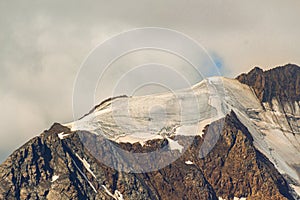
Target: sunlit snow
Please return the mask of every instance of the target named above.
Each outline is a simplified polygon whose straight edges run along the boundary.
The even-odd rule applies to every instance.
[[[190,165],[194,164],[192,161],[188,160],[189,161],[185,161],[185,164]]]
[[[58,137],[62,140],[63,139],[67,136],[71,134],[66,134],[63,132],[59,133],[58,132]]]
[[[53,175],[52,178],[51,182],[57,181],[56,180],[60,177],[58,175]]]
[[[72,123],[66,124],[72,131],[83,130],[103,135],[109,139],[119,142],[128,142],[132,143],[139,142],[143,145],[147,140],[156,139],[167,138],[174,135],[189,135],[193,136],[197,135],[202,136],[204,127],[212,122],[224,117],[228,111],[223,101],[224,89],[222,92],[222,78],[213,78],[203,81],[190,89],[183,90],[173,93],[166,93],[154,95],[132,97],[124,98],[116,98],[99,106],[92,112],[81,119]],[[218,89],[213,82],[218,82]]]
[[[96,178],[95,174],[94,174],[90,168],[90,164],[84,159],[82,159],[77,153],[75,154],[78,158],[83,164],[85,168],[86,168],[89,173],[90,173]]]
[[[111,197],[115,199],[116,200],[124,200],[123,195],[117,190],[116,189],[113,195],[110,191],[109,191],[105,185],[102,185],[102,186],[107,194]]]

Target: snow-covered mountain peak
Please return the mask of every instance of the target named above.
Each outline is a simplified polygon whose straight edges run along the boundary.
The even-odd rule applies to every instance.
[[[56,123],[40,135],[32,139],[17,150],[0,166],[0,199],[27,199],[32,198],[55,199],[61,195],[62,199],[183,199],[238,199],[299,199],[300,193],[299,171],[300,167],[299,121],[300,117],[300,91],[299,82],[300,78],[299,67],[289,66],[267,71],[256,69],[247,74],[240,75],[236,80],[219,77],[211,77],[187,89],[174,92],[142,96],[127,97],[123,96],[111,98],[104,101],[80,119],[68,124],[63,125]]]
[[[300,161],[300,143],[299,128],[298,124],[300,115],[299,102],[292,106],[286,104],[285,108],[280,107],[279,103],[273,100],[273,108],[268,108],[268,103],[262,103],[257,97],[253,89],[235,79],[219,77],[212,77],[202,81],[191,88],[171,93],[155,94],[153,95],[113,98],[102,103],[86,116],[72,123],[68,124],[72,131],[81,130],[103,135],[109,139],[118,142],[127,142],[132,143],[139,142],[143,145],[147,140],[167,138],[171,144],[175,144],[175,148],[181,149],[180,145],[176,145],[176,141],[171,140],[169,136],[184,135],[198,135],[202,136],[202,131],[205,126],[219,119],[223,118],[232,110],[236,113],[239,119],[250,131],[254,139],[254,145],[272,161],[279,171],[298,181],[300,180],[297,173],[297,169],[300,164],[294,161]],[[296,116],[292,124],[288,115]]]
[[[201,135],[204,127],[211,122],[224,117],[229,111],[222,102],[224,98],[223,78],[219,77],[214,77],[203,81],[191,88],[173,92],[151,95],[115,98],[102,103],[91,112],[79,120],[72,123],[68,124],[73,131],[78,130],[84,130],[98,134],[102,134],[112,140],[126,142],[136,142],[138,141],[142,143],[146,140],[174,135]]]

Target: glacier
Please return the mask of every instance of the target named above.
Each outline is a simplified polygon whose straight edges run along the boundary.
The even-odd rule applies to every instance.
[[[95,107],[91,112],[80,119],[64,125],[69,127],[73,131],[87,131],[96,134],[100,134],[115,142],[132,143],[138,142],[144,145],[147,140],[166,138],[175,149],[181,150],[180,145],[173,136],[183,135],[188,136],[203,136],[203,129],[209,124],[215,121],[223,118],[233,110],[241,122],[247,127],[253,138],[255,147],[265,155],[275,166],[281,174],[285,174],[296,183],[292,187],[300,184],[300,178],[298,173],[300,166],[300,131],[299,124],[300,114],[299,101],[293,105],[287,104],[282,108],[275,98],[272,107],[267,103],[262,103],[256,96],[253,90],[247,85],[241,83],[237,80],[223,77],[211,77],[204,80],[190,88],[172,92],[142,96],[121,97],[108,100]]]

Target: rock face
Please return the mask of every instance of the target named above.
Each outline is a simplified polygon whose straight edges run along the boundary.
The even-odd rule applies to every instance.
[[[235,112],[231,111],[225,118],[218,119],[205,127],[202,134],[195,136],[184,135],[176,136],[178,142],[183,148],[182,153],[177,149],[172,149],[168,139],[153,139],[146,142],[143,146],[139,143],[125,143],[107,140],[101,136],[85,131],[72,131],[66,126],[56,123],[51,128],[40,135],[32,139],[14,152],[5,162],[0,165],[0,199],[107,199],[124,200],[131,199],[135,200],[144,199],[193,199],[213,200],[224,199],[250,199],[265,200],[298,199],[297,195],[292,191],[283,175],[279,173],[274,165],[254,144],[253,134],[241,121]],[[263,106],[274,104],[274,98],[288,111],[288,121],[296,134],[295,128],[297,123],[295,107],[291,104],[299,102],[299,66],[289,65],[264,72],[258,68],[253,69],[249,74],[243,74],[236,78],[240,81],[248,85],[252,88]],[[156,171],[139,173],[130,173],[129,164],[135,163],[135,159],[131,157],[131,153],[140,153],[153,152],[160,149],[163,156],[170,158],[174,157],[179,158],[170,164]],[[201,156],[203,144],[207,141],[212,141],[213,148],[205,157]],[[142,162],[146,166],[154,166],[165,160],[159,158],[154,161],[147,159]],[[130,154],[117,151],[112,147],[117,147]],[[249,93],[253,94],[247,85],[242,85],[248,88]],[[109,166],[103,164],[109,162]],[[257,101],[256,97],[252,97]]]
[[[265,109],[283,113],[285,116],[284,118],[288,125],[290,130],[294,135],[300,133],[299,119],[300,95],[300,67],[296,65],[291,64],[287,64],[287,65],[264,71],[260,68],[256,67],[247,74],[243,74],[237,77],[236,79],[245,84],[249,85],[253,90]],[[282,124],[281,119],[278,119],[279,123]]]
[[[289,64],[284,66],[265,71],[257,67],[256,67],[247,74],[242,74],[236,78],[241,82],[248,85],[252,87],[258,98],[263,102],[268,102],[272,104],[272,100],[275,99],[281,102],[296,102],[300,101],[300,66]]]
[[[211,183],[217,195],[224,198],[243,197],[247,197],[247,199],[292,199],[292,196],[289,194],[287,185],[284,179],[275,168],[273,164],[253,146],[253,138],[245,126],[237,119],[236,115],[232,111],[231,115],[226,117],[221,137],[219,139],[214,149],[203,159],[196,162],[203,172],[208,181]],[[216,126],[214,123],[210,126]]]
[[[206,179],[201,171],[195,167],[188,167],[181,161],[177,161],[169,166],[156,172],[144,174],[122,173],[108,167],[104,165],[97,160],[84,148],[79,137],[79,133],[71,133],[69,129],[59,124],[54,124],[50,129],[39,136],[31,140],[12,154],[0,167],[0,199],[175,199],[217,199],[213,189]],[[137,143],[132,145],[124,144],[119,145],[138,151],[142,146]],[[67,135],[65,139],[60,139],[58,134],[62,132]],[[99,143],[103,139],[95,137],[95,135],[90,134],[90,139],[98,139]],[[105,146],[100,152],[109,151],[109,146]],[[84,164],[88,162],[89,168]]]

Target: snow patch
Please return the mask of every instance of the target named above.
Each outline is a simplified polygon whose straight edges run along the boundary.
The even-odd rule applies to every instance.
[[[82,159],[76,152],[76,155],[78,158],[83,164],[85,168],[86,168],[88,172],[92,174],[95,179],[96,177],[95,175],[90,168],[90,164],[84,159]]]
[[[244,197],[239,197],[241,198],[235,197],[234,196],[234,200],[246,200],[246,198]]]
[[[143,133],[145,134],[135,134],[122,136],[118,137],[115,141],[119,143],[132,143],[130,144],[136,143],[140,143],[143,147],[147,141],[157,139],[163,139],[163,137],[162,136],[148,133]]]
[[[296,186],[292,184],[289,184],[292,189],[300,196],[300,186]]]
[[[60,133],[58,133],[58,137],[62,140],[67,136],[71,134],[66,134],[63,132]]]
[[[170,150],[179,150],[180,154],[181,153],[184,147],[178,143],[178,141],[173,140],[169,138],[167,138],[169,144]]]
[[[180,127],[176,128],[175,135],[191,136],[200,135],[198,136],[202,137],[204,133],[203,131],[206,125],[210,124],[215,119],[206,119],[196,124],[191,125],[179,126]]]
[[[97,191],[93,185],[88,179],[86,176],[78,166],[74,160],[72,159],[73,162],[75,166],[78,170],[80,173],[89,184],[94,191],[96,194],[97,192]]]
[[[105,185],[102,185],[102,186],[107,194],[111,197],[115,199],[116,200],[124,200],[123,195],[117,190],[116,189],[113,195],[110,191],[109,191]]]
[[[56,180],[60,177],[58,175],[53,175],[52,178],[51,182],[57,181]]]
[[[246,198],[244,197],[239,197],[241,198],[235,197],[234,196],[233,200],[246,200]],[[218,197],[218,200],[227,200],[222,198],[223,197]]]
[[[114,195],[116,196],[117,200],[124,200],[123,195],[121,194],[122,193],[117,190],[115,190],[115,194]]]
[[[189,161],[185,161],[185,164],[190,165],[194,164],[192,161],[188,160]]]

